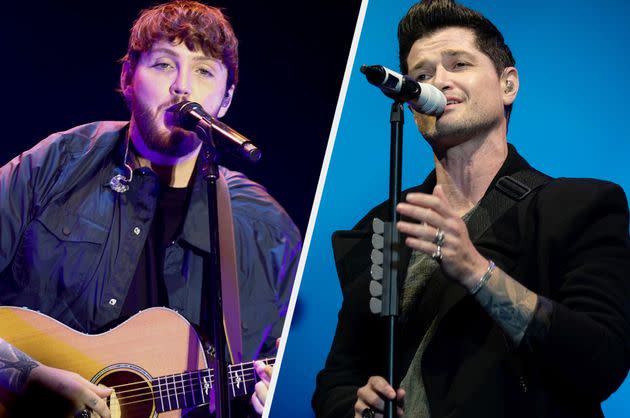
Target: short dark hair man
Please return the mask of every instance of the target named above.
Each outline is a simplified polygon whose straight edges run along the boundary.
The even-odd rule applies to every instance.
[[[202,144],[197,134],[175,126],[168,108],[184,100],[198,102],[212,116],[221,117],[228,111],[238,78],[238,43],[231,26],[220,10],[194,1],[173,1],[143,11],[133,26],[120,77],[120,89],[131,111],[131,122],[95,122],[53,135],[0,169],[0,304],[36,309],[81,332],[97,332],[148,307],[167,306],[177,311],[192,323],[200,323],[200,298],[204,259],[209,250],[207,203],[202,173]],[[222,224],[232,223],[240,303],[242,358],[229,347],[237,362],[273,355],[280,334],[301,247],[299,232],[285,211],[263,188],[240,173],[220,168],[232,217]],[[102,398],[113,393],[72,373],[45,365],[0,339],[0,382],[2,389],[17,393],[37,383],[58,398],[65,398],[73,411],[56,411],[45,406],[46,416],[72,414],[87,409],[103,417],[111,414]],[[266,384],[258,384],[251,401],[259,414],[266,397]],[[270,370],[259,363],[254,365],[262,380],[268,384]],[[180,409],[178,394],[168,398],[169,409]],[[200,388],[186,396],[202,396]]]
[[[509,112],[519,90],[519,79],[512,55],[496,27],[479,13],[447,0],[428,1],[414,5],[398,25],[401,70],[416,80],[437,86],[447,97],[446,111],[438,118],[415,113],[416,125],[435,153],[435,169],[422,185],[406,191],[398,210],[403,220],[396,226],[404,234],[406,247],[401,256],[405,270],[399,322],[398,381],[389,384],[384,378],[385,348],[373,341],[385,333],[384,323],[369,312],[369,239],[358,244],[367,256],[358,258],[358,248],[337,260],[344,296],[335,338],[324,369],[319,373],[313,405],[318,417],[381,417],[385,398],[398,400],[398,415],[418,417],[602,417],[600,405],[624,380],[630,364],[630,279],[630,254],[627,200],[619,185],[590,179],[553,179],[533,169],[506,140]],[[387,208],[384,203],[370,211],[354,228],[370,236],[373,218],[386,218]]]

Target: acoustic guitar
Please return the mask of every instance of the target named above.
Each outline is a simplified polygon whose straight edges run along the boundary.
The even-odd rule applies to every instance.
[[[89,335],[78,332],[43,314],[24,308],[0,307],[0,337],[45,365],[75,372],[96,384],[102,384],[114,390],[107,400],[113,418],[125,418],[178,417],[193,408],[213,402],[212,392],[215,376],[214,371],[208,367],[200,339],[194,328],[178,313],[166,308],[153,308],[142,311],[116,327],[102,334]],[[258,377],[251,362],[229,365],[228,375],[230,399],[252,394]],[[6,404],[11,398],[7,391],[0,390],[0,402]],[[6,417],[6,408],[0,404],[0,417]],[[267,364],[273,364],[274,359],[260,359]]]

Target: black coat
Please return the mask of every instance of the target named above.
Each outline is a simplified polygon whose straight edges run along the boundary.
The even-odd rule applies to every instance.
[[[620,386],[630,367],[630,242],[628,236],[628,206],[623,190],[615,184],[591,179],[560,178],[551,181],[510,208],[473,242],[480,253],[526,287],[554,302],[549,333],[542,338],[528,332],[519,347],[513,347],[503,332],[464,289],[445,278],[440,269],[436,270],[423,297],[412,312],[408,322],[399,324],[397,385],[404,375],[423,335],[423,331],[437,314],[438,326],[423,356],[422,369],[432,418],[453,417],[602,417],[600,403]],[[386,218],[387,202],[371,210],[351,231],[338,231],[334,236],[337,267],[344,298],[334,340],[325,367],[318,375],[313,404],[317,417],[352,417],[358,387],[363,386],[371,375],[385,375],[385,327],[381,318],[369,313],[370,249],[371,224],[374,217]],[[531,168],[511,145],[508,157],[488,190],[492,189],[500,177]],[[435,184],[433,172],[421,186],[408,190],[431,193]],[[408,264],[410,252],[407,247],[402,254],[403,266]],[[488,191],[479,204],[483,207],[489,203]]]

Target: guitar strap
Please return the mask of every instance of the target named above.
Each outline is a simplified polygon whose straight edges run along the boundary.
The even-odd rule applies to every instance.
[[[217,183],[217,196],[219,235],[219,242],[222,292],[223,308],[223,321],[228,349],[232,364],[242,363],[242,343],[240,309],[239,286],[237,263],[231,202],[228,186],[223,176],[219,176]]]
[[[470,238],[473,243],[481,237],[491,225],[495,222],[513,206],[521,201],[530,194],[537,191],[541,187],[547,184],[552,178],[542,173],[531,168],[527,168],[512,174],[501,177],[489,191],[479,204],[485,210],[473,212],[467,224],[469,231]]]

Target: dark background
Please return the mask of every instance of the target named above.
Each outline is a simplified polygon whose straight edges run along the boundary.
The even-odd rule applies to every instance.
[[[286,208],[304,235],[306,229],[354,29],[360,1],[279,2],[231,1],[225,0],[210,3],[223,8],[232,23],[240,43],[240,79],[232,105],[223,121],[250,138],[263,151],[263,159],[255,165],[242,163],[230,157],[223,158],[223,165],[246,173],[250,178],[266,186],[269,192]],[[126,53],[129,30],[140,10],[161,2],[151,1],[83,1],[25,2],[10,5],[3,12],[0,35],[3,40],[1,74],[3,100],[0,166],[50,134],[96,120],[129,120],[129,113],[117,91],[120,71],[119,59]]]

